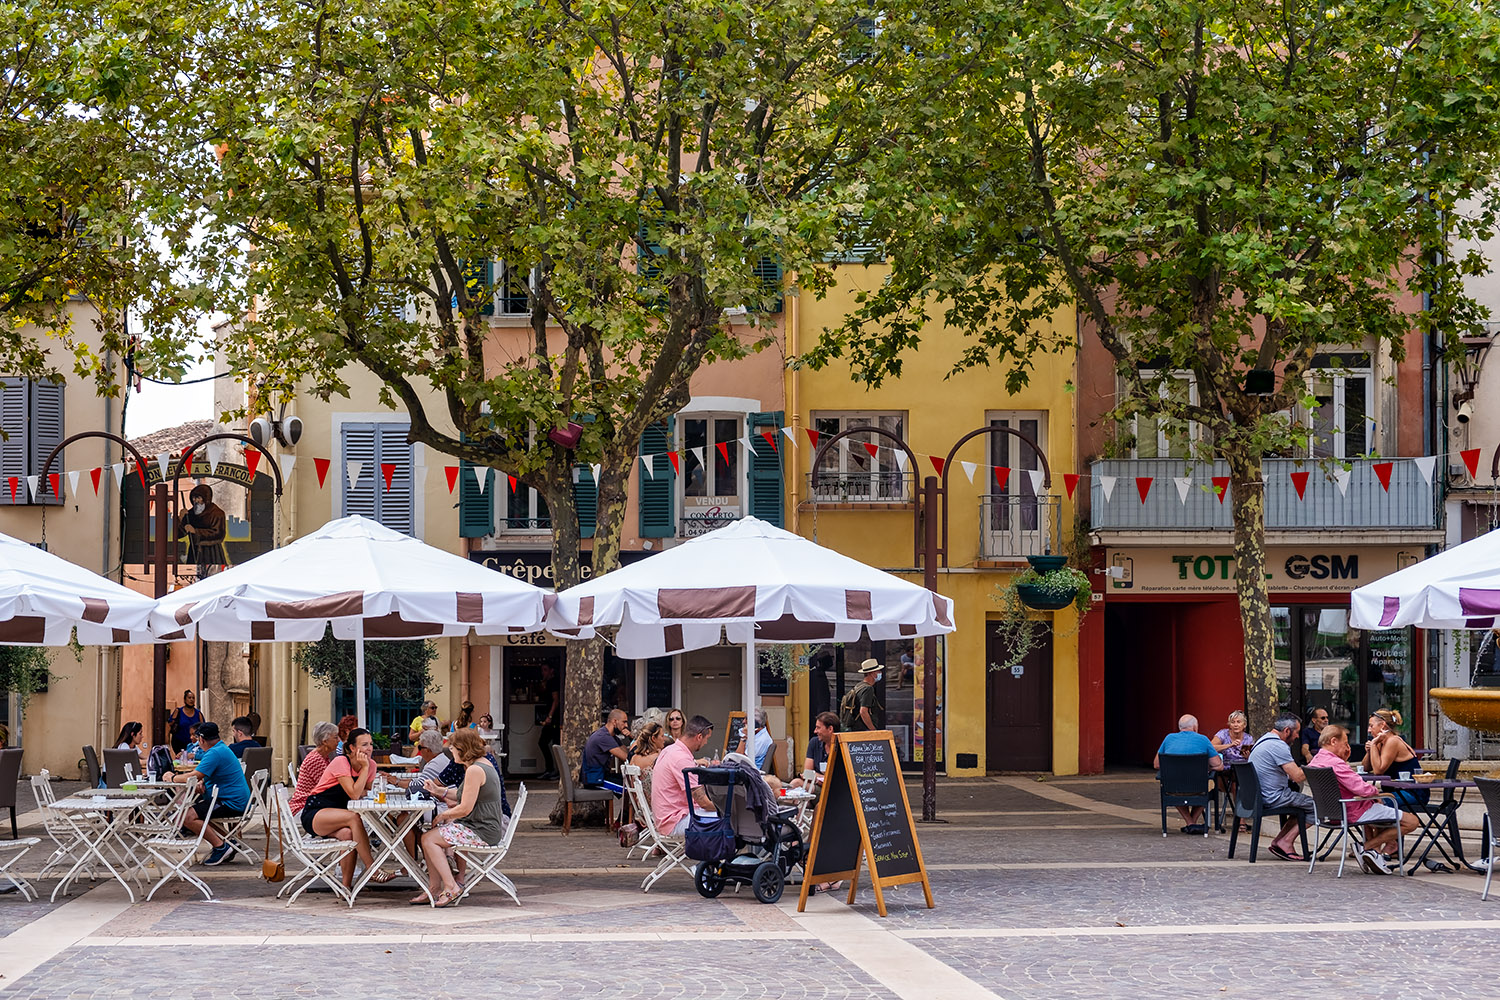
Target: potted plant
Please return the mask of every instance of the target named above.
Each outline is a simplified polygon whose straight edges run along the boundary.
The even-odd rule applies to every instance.
[[[389,736],[383,733],[371,733],[374,751],[373,757],[377,763],[388,763],[390,758],[391,740]]]
[[[995,600],[999,607],[999,614],[989,622],[1002,654],[1002,661],[988,664],[991,670],[1007,670],[1020,663],[1034,650],[1041,646],[1049,634],[1061,638],[1076,634],[1091,606],[1091,587],[1087,575],[1077,569],[1045,562],[1046,570],[1030,569],[1014,578],[1009,584],[996,588]],[[1073,604],[1077,611],[1075,623],[1071,631],[1063,633],[1056,632],[1050,615],[1042,612],[1059,610]],[[1064,557],[1036,557],[1050,560]]]
[[[1065,565],[1045,571],[1040,571],[1034,566],[1015,579],[1013,585],[1022,603],[1035,610],[1055,611],[1074,605],[1081,616],[1088,612],[1092,598],[1092,586],[1086,573]]]

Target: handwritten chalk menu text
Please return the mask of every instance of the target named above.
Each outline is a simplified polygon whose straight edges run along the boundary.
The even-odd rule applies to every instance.
[[[725,728],[725,739],[724,750],[725,754],[736,751],[741,741],[746,735],[746,713],[737,711],[729,713],[728,722]],[[753,756],[753,748],[748,742],[744,753]]]
[[[809,887],[820,882],[850,880],[849,903],[854,903],[862,857],[869,867],[878,911],[882,917],[887,914],[883,890],[894,885],[921,883],[929,909],[934,905],[901,774],[894,736],[890,731],[839,734],[818,802],[798,911],[804,908]]]

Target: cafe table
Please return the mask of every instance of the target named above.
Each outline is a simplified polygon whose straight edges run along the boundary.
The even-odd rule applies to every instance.
[[[55,887],[51,898],[54,902],[82,872],[94,868],[91,859],[96,859],[109,875],[124,887],[131,902],[137,901],[130,878],[134,878],[143,866],[126,835],[130,824],[135,821],[138,810],[157,793],[138,790],[133,792],[120,789],[97,789],[62,798],[46,806],[67,824],[76,838],[76,861]]]
[[[1384,791],[1427,791],[1431,793],[1442,793],[1445,801],[1429,811],[1403,808],[1402,812],[1411,812],[1417,819],[1420,827],[1409,840],[1403,864],[1406,874],[1412,874],[1425,863],[1436,865],[1427,858],[1435,847],[1450,866],[1462,865],[1477,873],[1484,870],[1466,860],[1455,814],[1467,790],[1477,788],[1477,782],[1461,779],[1451,780],[1441,779],[1428,782],[1404,781],[1381,774],[1360,774],[1361,778],[1377,785]]]
[[[812,821],[812,806],[817,802],[817,795],[800,788],[788,790],[785,794],[776,796],[777,808],[793,810],[792,820],[805,837],[809,835]]]
[[[416,826],[426,812],[434,806],[435,802],[387,791],[384,802],[368,798],[351,800],[347,807],[361,819],[370,835],[373,864],[367,867],[355,882],[349,896],[350,907],[375,873],[383,868],[388,860],[392,860],[407,874],[415,880],[431,905],[435,903],[417,859],[405,849],[404,839]]]

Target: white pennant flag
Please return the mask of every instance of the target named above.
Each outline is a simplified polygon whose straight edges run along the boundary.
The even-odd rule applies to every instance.
[[[223,440],[210,442],[205,446],[206,455],[211,473],[215,472],[218,464],[222,462],[224,456],[225,446],[225,442]]]
[[[111,469],[117,490],[122,488],[123,482],[123,478],[126,466],[124,462],[112,464]]]
[[[1042,470],[1027,470],[1033,487],[1033,495],[1040,496],[1044,487],[1045,475]]]
[[[279,463],[283,476],[285,481],[291,477],[296,461],[297,456],[293,455],[284,455]]]
[[[909,457],[904,449],[897,447],[892,449],[898,466],[901,473],[904,474],[907,470],[909,462]]]
[[[975,473],[977,468],[977,464],[972,462],[962,461],[960,463],[970,483],[973,484]]]
[[[1117,477],[1109,475],[1100,475],[1098,478],[1105,500],[1108,501],[1112,498],[1112,493],[1116,483]]]
[[[753,444],[748,436],[743,436],[739,438],[739,443],[743,446],[747,454],[759,454],[755,450]]]
[[[1346,496],[1348,487],[1351,479],[1351,473],[1349,470],[1339,469],[1333,472],[1335,482],[1340,492],[1341,496]]]
[[[359,461],[346,461],[346,477],[348,486],[351,490],[356,486],[359,481],[363,467],[363,463]]]
[[[848,455],[850,442],[848,438],[844,438],[839,440],[839,447],[842,454]]]
[[[782,428],[781,429],[783,434],[785,434],[788,440],[794,444],[796,443],[795,431],[792,427],[787,426]]]
[[[1189,490],[1192,484],[1192,476],[1184,476],[1182,477],[1174,477],[1173,482],[1177,489],[1181,504],[1185,505],[1187,500]]]
[[[39,475],[25,476],[25,480],[29,493],[29,497],[34,500],[38,498],[39,480]]]
[[[476,479],[478,492],[479,495],[482,499],[487,483],[490,470],[486,467],[481,467],[476,465],[472,467],[472,471]]]
[[[1414,464],[1416,465],[1423,478],[1424,482],[1428,485],[1432,485],[1436,460],[1436,456],[1426,456],[1413,459]]]
[[[163,452],[156,456],[157,461],[161,473],[161,477],[164,482],[169,479],[169,468],[171,455],[167,452]]]
[[[705,448],[701,446],[689,450],[697,459],[699,461],[700,467],[706,467],[705,452]]]
[[[594,484],[597,486],[600,480],[600,472],[603,464],[596,463],[590,465],[590,469],[593,479]]]
[[[646,474],[649,478],[654,480],[654,458],[651,456],[643,456],[639,458]]]
[[[78,485],[81,472],[77,470],[68,471],[68,476],[70,487],[70,494],[76,497],[78,494]]]

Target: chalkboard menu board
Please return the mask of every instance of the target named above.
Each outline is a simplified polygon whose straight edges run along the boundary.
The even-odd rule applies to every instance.
[[[850,879],[849,904],[855,900],[861,857],[869,867],[879,915],[885,916],[884,887],[921,882],[929,909],[934,905],[902,778],[894,735],[890,731],[838,734],[817,808],[798,911],[805,906],[809,886],[822,882]]]
[[[737,751],[741,740],[746,736],[746,713],[737,711],[729,713],[728,722],[725,728],[724,754]],[[749,755],[753,756],[752,752],[753,748],[747,743],[745,752]]]

